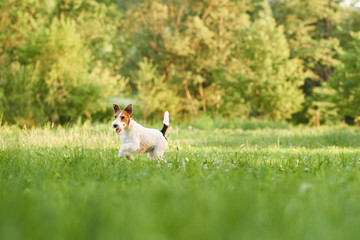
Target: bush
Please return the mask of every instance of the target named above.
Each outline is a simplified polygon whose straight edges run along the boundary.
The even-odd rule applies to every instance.
[[[281,121],[273,122],[275,121],[268,120],[248,119],[247,120],[239,118],[224,118],[221,116],[213,117],[204,114],[198,119],[192,119],[189,123],[185,125],[181,124],[180,126],[185,127],[190,126],[195,128],[204,130],[221,129],[236,129],[249,130],[264,129],[268,128],[273,129],[288,129],[292,126],[289,123]]]
[[[176,95],[169,84],[165,82],[165,77],[159,74],[156,67],[146,59],[144,61],[139,63],[139,69],[134,77],[137,92],[138,106],[141,110],[144,121],[150,116],[153,118],[161,118],[163,115],[165,110],[169,111],[172,116],[176,113],[178,113],[179,98]]]
[[[91,114],[105,106],[104,101],[118,90],[124,87],[124,82],[120,77],[112,75],[110,71],[102,67],[101,63],[92,63],[92,55],[77,32],[75,21],[62,18],[54,19],[49,28],[39,27],[32,35],[28,37],[18,50],[19,62],[12,64],[4,79],[5,103],[6,108],[4,119],[21,125],[25,124],[32,125],[49,121],[63,123],[84,116],[91,119]],[[116,83],[121,83],[115,88]]]

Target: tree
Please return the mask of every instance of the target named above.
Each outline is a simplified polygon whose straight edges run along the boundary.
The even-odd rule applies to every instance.
[[[286,38],[284,34],[282,26],[277,27],[274,20],[271,15],[271,11],[266,1],[263,7],[264,11],[259,12],[260,17],[252,23],[250,27],[242,31],[237,39],[232,55],[233,57],[229,67],[224,70],[230,74],[231,83],[228,88],[226,97],[231,98],[225,101],[233,104],[232,109],[235,109],[239,103],[243,102],[248,105],[247,116],[266,117],[276,120],[290,119],[292,113],[297,112],[300,108],[303,101],[303,95],[299,88],[303,83],[305,76],[302,66],[302,62],[297,58],[290,58],[290,52]]]
[[[144,121],[144,123],[149,116],[157,116],[157,118],[161,118],[166,110],[170,112],[170,114],[178,112],[179,100],[176,94],[176,92],[168,87],[164,81],[164,76],[159,74],[157,69],[149,60],[145,58],[144,61],[139,63],[139,69],[134,77],[134,80],[136,84],[137,98],[139,101],[139,108],[141,109]]]
[[[306,102],[304,103],[303,110],[293,116],[295,122],[301,122],[305,123],[316,116],[317,112],[314,108],[313,99],[313,89],[320,86],[325,82],[329,81],[333,70],[339,62],[337,58],[341,51],[338,39],[333,36],[333,33],[337,28],[342,19],[340,1],[319,0],[315,1],[309,0],[293,0],[289,1],[281,0],[274,0],[271,4],[276,22],[284,26],[284,32],[288,40],[290,49],[290,56],[293,58],[299,58],[302,62],[307,77],[306,78],[302,88],[306,97]]]
[[[340,58],[342,63],[336,70],[333,77],[330,82],[329,87],[337,94],[334,94],[331,100],[337,106],[338,112],[340,115],[346,122],[351,123],[358,122],[360,119],[360,54],[360,32],[355,33],[351,33],[352,38],[349,44],[350,47],[348,51],[344,52]]]
[[[127,81],[116,73],[120,60],[109,57],[108,50],[112,51],[112,47],[115,30],[108,18],[106,9],[95,1],[77,1],[73,0],[54,2],[49,1],[45,5],[40,1],[22,1],[16,4],[16,1],[9,0],[0,4],[5,10],[2,16],[2,21],[6,27],[0,29],[1,48],[0,57],[0,101],[1,105],[0,109],[5,120],[11,123],[34,125],[51,120],[61,123],[84,116],[90,119],[92,114],[105,108],[107,99],[124,87]],[[102,26],[102,28],[91,29],[87,24]]]

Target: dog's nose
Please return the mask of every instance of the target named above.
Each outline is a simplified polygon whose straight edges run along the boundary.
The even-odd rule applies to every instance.
[[[116,128],[118,127],[118,124],[113,124],[113,127]]]

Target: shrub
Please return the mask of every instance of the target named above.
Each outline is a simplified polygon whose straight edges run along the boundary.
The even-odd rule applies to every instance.
[[[62,17],[59,19],[55,18],[49,27],[39,27],[33,34],[28,36],[18,50],[19,62],[11,65],[10,69],[6,75],[4,85],[7,107],[5,114],[5,119],[22,124],[29,124],[42,123],[49,120],[64,123],[70,120],[83,116],[91,119],[91,114],[101,109],[103,101],[120,89],[124,87],[125,81],[118,76],[114,76],[98,62],[93,65],[91,53],[77,32],[75,22]],[[116,83],[122,83],[116,88]]]

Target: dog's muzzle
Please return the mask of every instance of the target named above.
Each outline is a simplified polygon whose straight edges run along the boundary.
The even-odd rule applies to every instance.
[[[116,123],[112,125],[113,129],[114,127],[116,132],[118,135],[121,131],[121,128],[120,130],[118,123],[117,125]]]

